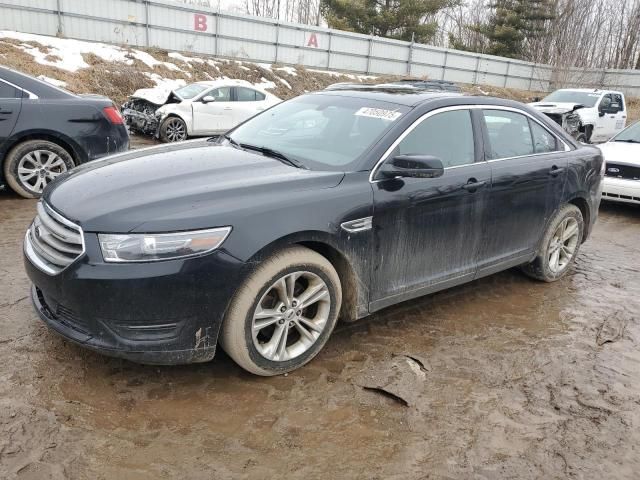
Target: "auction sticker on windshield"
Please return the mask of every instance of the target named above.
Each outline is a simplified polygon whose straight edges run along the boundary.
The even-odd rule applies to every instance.
[[[399,111],[391,110],[369,107],[363,107],[354,113],[354,115],[381,119],[390,121],[394,121],[402,115]]]

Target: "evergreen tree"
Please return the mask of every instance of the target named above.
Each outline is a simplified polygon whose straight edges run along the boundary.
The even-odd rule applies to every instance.
[[[413,37],[416,42],[427,43],[432,39],[438,28],[436,22],[427,20],[444,8],[458,5],[461,0],[322,0],[321,8],[324,17],[331,28],[367,34],[410,41]]]
[[[485,36],[489,44],[484,53],[513,58],[526,58],[525,46],[527,40],[532,40],[544,33],[544,23],[554,18],[553,11],[553,0],[495,0],[488,6],[494,10],[487,23],[479,25],[474,25],[469,28]],[[453,38],[452,46],[459,46]]]

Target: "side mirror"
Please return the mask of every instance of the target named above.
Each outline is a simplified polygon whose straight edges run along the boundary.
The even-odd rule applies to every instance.
[[[211,95],[207,95],[203,97],[201,101],[206,104],[207,103],[215,102],[216,100],[217,99],[213,96]]]
[[[428,155],[406,154],[408,155],[399,155],[387,162],[380,168],[379,173],[385,179],[400,177],[411,178],[432,178],[441,177],[444,173],[444,167],[441,159],[434,156]]]

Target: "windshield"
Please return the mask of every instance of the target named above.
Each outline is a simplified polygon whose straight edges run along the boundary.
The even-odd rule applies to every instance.
[[[189,84],[174,91],[180,98],[185,99],[191,99],[195,97],[210,87],[205,85],[195,84]]]
[[[627,142],[634,141],[640,143],[640,122],[637,122],[624,130],[612,139],[612,141]]]
[[[366,99],[323,94],[312,94],[302,96],[280,104],[246,122],[231,132],[230,139],[239,144],[270,149],[297,161],[308,168],[316,170],[348,170],[354,167],[360,158],[409,108],[405,106]]]
[[[571,103],[581,104],[588,108],[594,107],[602,94],[598,93],[565,90],[557,90],[543,99],[542,102]]]

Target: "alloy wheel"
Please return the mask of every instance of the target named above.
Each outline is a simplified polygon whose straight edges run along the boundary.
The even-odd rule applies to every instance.
[[[67,165],[59,155],[52,151],[39,149],[31,151],[23,156],[18,163],[18,179],[24,188],[35,194],[41,194],[46,186],[54,179],[61,174],[67,171]]]
[[[166,138],[171,142],[176,142],[185,140],[187,136],[186,128],[183,122],[179,119],[175,118],[170,118],[172,119],[167,120],[166,131]]]
[[[266,291],[258,303],[254,312],[251,326],[253,343],[258,352],[268,360],[278,362],[290,360],[308,351],[319,338],[327,325],[331,309],[331,296],[326,283],[320,276],[308,271],[297,271],[278,278]]]
[[[577,220],[571,217],[563,219],[552,236],[548,250],[548,263],[550,270],[554,273],[562,272],[571,262],[575,254],[578,245],[579,235],[579,226]]]

